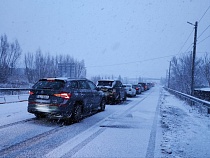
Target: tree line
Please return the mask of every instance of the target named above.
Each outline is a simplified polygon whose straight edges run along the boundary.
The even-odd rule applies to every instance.
[[[29,52],[24,55],[23,63],[25,71],[25,75],[29,83],[34,83],[39,80],[38,79],[46,77],[54,77],[58,76],[59,73],[58,66],[59,63],[71,63],[75,65],[75,77],[85,77],[86,73],[85,63],[84,60],[80,61],[79,61],[75,59],[69,55],[61,55],[63,54],[53,56],[48,53],[43,53],[40,48],[33,52]],[[0,83],[5,83],[8,81],[9,77],[13,76],[15,70],[19,67],[18,62],[21,59],[22,51],[17,39],[13,42],[9,42],[6,35],[4,34],[5,35],[1,35],[0,40],[1,38],[0,45]]]
[[[80,61],[75,59],[69,55],[62,55],[62,54],[54,56],[50,55],[50,53],[43,53],[40,48],[33,52],[29,52],[24,55],[24,63],[25,75],[29,83],[35,83],[38,79],[46,77],[54,77],[59,76],[58,63],[73,63],[75,66],[75,77],[86,77],[86,70],[84,60]],[[178,57],[174,57],[171,59],[170,70],[170,74],[166,80],[168,84],[168,87],[173,89],[187,94],[191,94],[191,90],[192,74],[191,76],[192,68],[192,57],[191,53],[187,53],[182,55]],[[5,34],[0,36],[0,83],[7,83],[8,79],[12,76],[19,66],[19,61],[22,54],[22,50],[17,39],[13,42],[9,42]],[[195,87],[210,86],[210,56],[207,52],[201,57],[196,57],[195,64],[195,74],[194,78],[195,82]],[[100,75],[90,78],[94,81],[101,79]],[[120,75],[118,79],[122,79]]]
[[[191,94],[192,74],[192,55],[191,53],[187,53],[187,54],[182,55],[179,57],[173,57],[171,60],[170,69],[169,67],[170,73],[168,76],[168,87],[175,90],[188,94]],[[195,64],[194,84],[195,89],[196,88],[199,88],[203,86],[210,86],[210,57],[208,53],[205,53],[204,55],[200,57],[196,57]]]

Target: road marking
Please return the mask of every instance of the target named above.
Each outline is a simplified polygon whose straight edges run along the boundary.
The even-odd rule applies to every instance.
[[[73,156],[78,150],[82,148],[77,148],[81,146],[83,146],[82,147],[87,144],[96,137],[104,131],[107,129],[103,127],[112,125],[115,121],[114,122],[111,118],[110,120],[110,116],[114,116],[114,118],[120,117],[120,116],[125,114],[128,111],[137,105],[139,105],[137,104],[145,99],[144,97],[143,99],[135,101],[134,100],[133,106],[129,106],[124,110],[119,113],[119,111],[114,112],[116,113],[111,114],[104,119],[99,122],[88,129],[84,131],[75,137],[69,140],[53,150],[44,156],[44,157],[48,158],[55,157],[61,157],[68,153],[69,153]],[[102,126],[102,127],[99,126],[103,125]]]

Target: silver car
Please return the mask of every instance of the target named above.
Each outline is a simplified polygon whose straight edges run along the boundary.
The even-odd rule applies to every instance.
[[[136,90],[133,86],[132,84],[123,84],[125,87],[126,92],[128,97],[132,97],[136,96]]]

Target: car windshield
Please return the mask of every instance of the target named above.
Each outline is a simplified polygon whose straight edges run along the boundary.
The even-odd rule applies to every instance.
[[[47,81],[49,80],[42,80],[38,82],[31,88],[38,89],[49,89],[58,90],[64,87],[65,83],[64,85],[64,81],[60,81],[56,80],[52,81],[53,80]]]
[[[113,81],[98,81],[97,87],[98,86],[112,86]]]
[[[127,87],[131,87],[131,85],[124,85]]]

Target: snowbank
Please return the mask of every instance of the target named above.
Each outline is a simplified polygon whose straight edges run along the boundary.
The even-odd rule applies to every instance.
[[[173,95],[164,90],[163,89],[162,94],[160,109],[160,121],[162,129],[162,139],[161,143],[160,148],[162,152],[162,157],[210,157],[210,152],[209,148],[210,144],[210,119],[208,115],[203,113],[198,113],[197,107],[192,107],[186,104],[185,102],[178,99]]]

